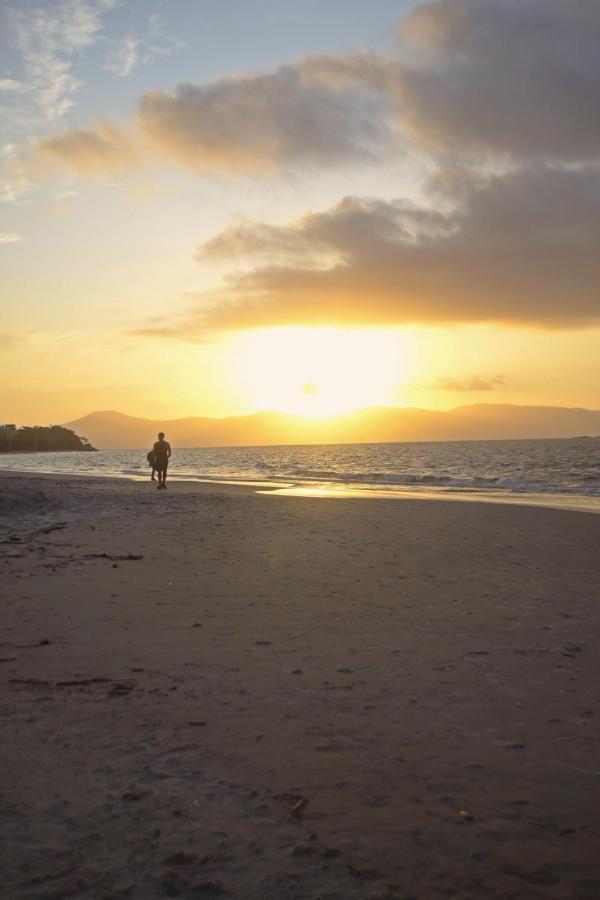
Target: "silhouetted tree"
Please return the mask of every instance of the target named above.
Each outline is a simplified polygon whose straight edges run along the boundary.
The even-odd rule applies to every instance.
[[[0,451],[8,452],[25,451],[95,451],[87,439],[79,436],[71,430],[60,426],[25,426],[17,429],[14,425],[0,425]]]

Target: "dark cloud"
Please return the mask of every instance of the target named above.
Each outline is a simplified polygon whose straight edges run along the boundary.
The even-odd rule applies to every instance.
[[[173,92],[149,92],[141,98],[134,128],[127,134],[108,123],[90,131],[74,131],[40,142],[39,151],[87,176],[138,164],[141,153],[149,151],[194,172],[270,173],[296,167],[333,167],[415,150],[428,153],[436,174],[424,188],[427,200],[420,209],[405,201],[349,197],[326,211],[308,214],[285,226],[248,221],[224,231],[197,251],[200,262],[231,263],[222,290],[204,299],[179,323],[151,322],[137,333],[188,337],[212,328],[241,328],[261,325],[341,323],[346,324],[496,322],[558,327],[584,327],[600,322],[600,2],[596,0],[448,0],[419,4],[400,24],[398,46],[392,55],[361,53],[307,58],[268,73],[225,78],[203,85],[181,85]]]
[[[362,76],[363,65],[368,70],[372,57],[358,57],[345,64],[328,58],[301,61],[294,65],[285,65],[270,74],[225,78],[207,85],[180,85],[174,93],[149,92],[140,99],[137,124],[145,140],[157,153],[177,164],[199,172],[217,169],[248,171],[265,171],[296,164],[338,165],[342,163],[374,158],[386,140],[387,129],[385,109],[390,105],[389,98]],[[357,71],[350,75],[353,64]]]
[[[112,124],[89,130],[68,132],[40,143],[41,153],[61,160],[82,175],[138,164],[140,153],[150,150],[170,162],[196,172],[266,173],[301,166],[335,166],[380,158],[387,152],[403,153],[415,146],[439,159],[454,154],[477,165],[499,156],[515,160],[588,161],[600,157],[600,2],[594,0],[447,0],[419,5],[400,23],[398,51],[388,56],[367,52],[306,58],[268,73],[223,78],[204,85],[182,84],[173,92],[151,91],[140,98],[135,128],[126,135]]]
[[[409,201],[395,201],[389,202],[372,199],[367,201],[354,197],[347,197],[327,211],[307,214],[288,226],[275,226],[259,222],[247,221],[226,230],[200,247],[195,255],[199,261],[224,260],[246,257],[257,259],[265,256],[271,265],[298,262],[316,269],[327,268],[330,263],[343,259],[349,247],[360,247],[363,253],[384,243],[402,238],[408,242],[415,241],[423,234],[443,233],[452,227],[446,216],[431,210],[421,210]]]
[[[459,379],[452,377],[442,377],[437,379],[433,385],[436,389],[453,392],[487,392],[504,385],[505,381],[503,375],[498,375],[487,378],[475,375],[465,379]]]
[[[231,275],[221,294],[209,298],[175,330],[190,335],[197,329],[299,324],[365,324],[494,322],[561,327],[583,327],[600,322],[600,181],[596,172],[530,168],[479,181],[463,177],[454,196],[461,199],[452,211],[415,208],[404,202],[348,198],[325,212],[308,215],[286,226],[244,223],[223,233],[199,250],[200,257],[227,258],[244,255],[256,260],[254,269]]]
[[[141,99],[138,120],[143,132],[157,151],[181,165],[200,170],[213,168],[266,169],[298,163],[336,164],[376,157],[384,144],[416,141],[435,157],[448,152],[552,161],[592,160],[600,156],[600,4],[593,0],[447,0],[423,4],[412,11],[399,26],[400,43],[396,56],[362,53],[308,58],[265,75],[223,79],[205,86],[181,85],[175,93],[148,93]]]
[[[396,84],[403,119],[416,134],[425,139],[434,153],[446,146],[460,153],[505,153],[512,156],[554,160],[588,160],[600,157],[600,3],[593,0],[449,0],[424,4],[412,11],[399,28],[401,42],[413,50],[413,63],[404,65]]]

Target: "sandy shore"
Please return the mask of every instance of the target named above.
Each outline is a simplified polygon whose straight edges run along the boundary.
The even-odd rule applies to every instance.
[[[179,484],[159,493],[149,483],[17,475],[0,478],[0,548],[5,626],[0,646],[2,697],[2,896],[17,900],[84,898],[240,897],[248,900],[390,898],[596,898],[600,896],[600,772],[599,747],[600,517],[591,514],[475,503],[322,499],[256,495],[251,489]]]

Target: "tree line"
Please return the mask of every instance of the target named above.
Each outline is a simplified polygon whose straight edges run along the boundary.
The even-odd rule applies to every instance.
[[[18,428],[14,425],[0,425],[0,452],[32,451],[37,452],[62,451],[92,451],[96,450],[85,437],[80,437],[72,430],[59,426],[25,426]]]

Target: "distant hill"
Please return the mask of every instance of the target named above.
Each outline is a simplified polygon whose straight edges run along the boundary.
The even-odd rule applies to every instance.
[[[164,431],[172,444],[179,447],[313,443],[424,441],[592,436],[600,434],[600,412],[577,408],[491,404],[475,404],[446,411],[426,410],[413,408],[374,407],[330,419],[312,420],[277,412],[259,412],[251,415],[219,419],[198,417],[168,420],[153,420],[134,417],[113,411],[94,412],[66,425],[101,449],[145,448],[151,445],[159,431]]]

